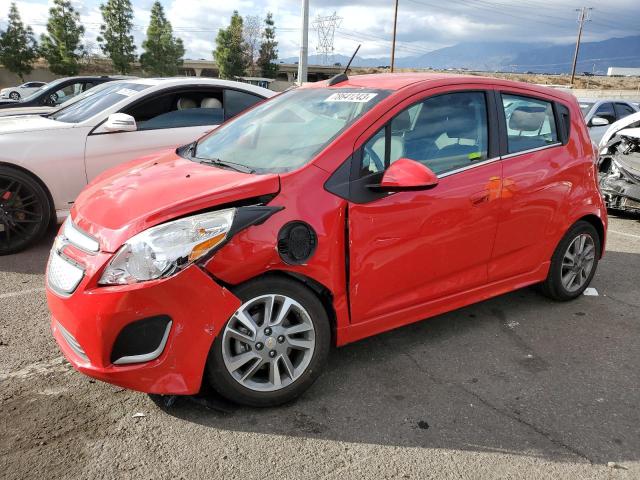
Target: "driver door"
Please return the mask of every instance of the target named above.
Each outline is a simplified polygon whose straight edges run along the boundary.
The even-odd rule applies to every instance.
[[[479,90],[448,93],[413,99],[413,104],[396,107],[395,116],[382,127],[368,133],[355,151],[352,169],[351,192],[359,198],[349,203],[348,214],[350,295],[352,322],[377,322],[401,324],[420,319],[430,312],[430,302],[487,284],[488,268],[497,231],[502,168],[497,151],[497,132],[489,128],[489,118],[495,109],[493,93]],[[389,193],[377,193],[367,190],[367,185],[379,183],[384,169],[401,157],[419,161],[438,174],[439,184],[430,190]]]

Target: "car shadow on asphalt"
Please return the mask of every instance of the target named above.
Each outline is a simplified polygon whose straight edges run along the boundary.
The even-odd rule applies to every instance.
[[[218,429],[393,446],[513,453],[560,461],[603,463],[640,459],[640,439],[638,435],[640,392],[636,387],[640,382],[640,346],[637,313],[639,307],[636,266],[640,263],[640,255],[609,251],[592,285],[600,291],[597,297],[584,296],[572,303],[551,302],[532,288],[521,290],[340,348],[333,351],[327,371],[302,398],[284,407],[264,409],[241,408],[213,397],[212,401],[179,398],[170,408],[156,398],[156,402],[166,413],[180,419]]]

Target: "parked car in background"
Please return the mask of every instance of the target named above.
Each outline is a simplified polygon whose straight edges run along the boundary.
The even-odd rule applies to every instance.
[[[132,79],[110,82],[86,93],[84,97],[46,116],[35,115],[0,118],[0,254],[12,253],[27,247],[42,235],[53,217],[62,220],[68,213],[77,195],[86,184],[106,169],[137,157],[190,142],[247,108],[275,94],[275,92],[248,84],[214,79],[188,78],[166,79]]]
[[[585,122],[588,126],[591,139],[598,145],[602,137],[610,125],[623,118],[640,110],[636,104],[624,100],[616,99],[579,99],[579,103]]]
[[[19,101],[21,98],[26,97],[31,95],[44,86],[47,82],[33,81],[31,82],[27,82],[23,84],[18,86],[5,88],[0,91],[0,99],[9,99],[15,101]]]
[[[536,283],[554,300],[579,298],[593,277],[605,244],[607,217],[594,169],[595,153],[575,98],[568,93],[500,79],[430,74],[340,76],[288,91],[237,117],[191,145],[142,158],[101,175],[80,194],[52,249],[47,272],[47,296],[53,334],[65,356],[77,370],[97,379],[144,392],[172,395],[197,393],[205,382],[229,400],[255,406],[269,406],[291,401],[310,386],[323,369],[332,345],[339,346]]]
[[[24,97],[18,101],[10,100],[0,100],[0,116],[13,115],[18,112],[13,109],[31,108],[36,107],[48,109],[52,107],[57,107],[69,100],[85,92],[95,86],[107,82],[124,78],[120,76],[81,76],[79,77],[69,77],[58,79],[47,84],[33,93],[29,96]],[[43,113],[32,111],[29,113]]]

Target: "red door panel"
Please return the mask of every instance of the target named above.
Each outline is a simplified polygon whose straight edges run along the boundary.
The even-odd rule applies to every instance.
[[[352,322],[356,323],[374,319],[451,294],[460,292],[486,283],[488,264],[490,260],[498,223],[501,168],[500,160],[439,179],[439,185],[428,191],[398,193],[370,203],[349,205],[350,267],[350,293]]]

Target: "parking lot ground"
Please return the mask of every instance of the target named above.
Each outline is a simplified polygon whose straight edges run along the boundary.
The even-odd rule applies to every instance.
[[[93,381],[72,370],[62,357],[50,334],[44,292],[44,267],[52,235],[31,251],[0,259],[0,478],[241,478],[245,479],[362,478],[425,478],[640,479],[640,223],[637,218],[611,217],[607,253],[592,284],[600,296],[584,296],[572,303],[554,303],[528,288],[333,351],[328,370],[300,400],[285,407],[263,410],[234,407],[223,413],[181,397],[172,407],[160,406],[148,396]]]

